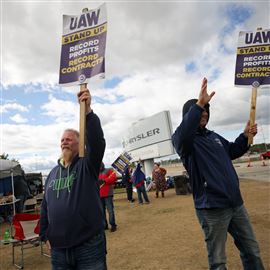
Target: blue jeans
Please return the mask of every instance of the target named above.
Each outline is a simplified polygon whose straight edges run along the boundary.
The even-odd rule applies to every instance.
[[[248,214],[244,206],[244,205],[235,208],[217,209],[196,209],[196,213],[205,235],[205,241],[207,246],[209,266],[211,270],[226,270],[226,261],[225,246],[227,238],[227,231],[231,234],[234,239],[234,242],[240,252],[240,256],[242,261],[243,269],[248,270],[263,270],[264,268],[260,256],[259,247],[252,229]]]
[[[51,256],[52,270],[107,270],[106,259],[106,242],[105,233],[103,232],[95,236],[91,239],[78,246],[70,248],[52,248],[51,252]]]
[[[149,201],[148,196],[146,191],[145,186],[144,184],[140,185],[142,186],[136,187],[138,196],[138,201],[139,203],[143,203],[142,194],[146,203],[147,201],[149,204]]]
[[[113,196],[108,196],[110,197],[101,198],[102,203],[103,207],[104,216],[105,220],[105,226],[108,227],[108,224],[106,216],[106,209],[107,209],[109,216],[109,225],[110,223],[111,227],[115,227],[117,226],[115,222],[114,206],[113,201]]]

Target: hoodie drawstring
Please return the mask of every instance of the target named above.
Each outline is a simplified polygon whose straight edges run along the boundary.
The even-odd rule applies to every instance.
[[[68,181],[67,184],[69,193],[70,191],[70,184],[71,180],[69,176],[69,170],[70,166],[68,166]]]
[[[57,198],[59,198],[60,191],[60,187],[61,189],[63,179],[62,178],[62,168],[60,165],[59,178],[56,184],[57,194]],[[70,166],[67,167],[68,172],[67,173],[67,177],[65,179],[64,187],[65,185],[68,189],[68,193],[69,192],[71,191],[70,187],[72,183],[72,179],[71,178],[73,177],[70,177]]]
[[[60,165],[60,172],[59,179],[57,187],[57,200],[59,197],[59,193],[61,182],[62,169]]]

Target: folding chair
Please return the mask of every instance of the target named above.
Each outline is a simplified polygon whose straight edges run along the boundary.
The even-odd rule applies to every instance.
[[[38,193],[35,197],[36,200],[39,205],[42,201],[44,197],[44,193]]]
[[[44,198],[44,193],[40,193],[36,195],[35,198],[37,202],[36,209],[37,212],[40,212],[40,210],[43,198]]]
[[[18,213],[13,217],[14,238],[13,236],[13,238],[18,241],[12,241],[12,259],[13,265],[19,268],[19,269],[23,269],[24,267],[24,249],[26,249],[34,247],[41,246],[41,255],[47,255],[43,253],[43,251],[42,244],[39,237],[40,227],[40,214]],[[15,263],[15,247],[17,247],[18,245],[21,249],[21,263],[19,264]]]
[[[33,198],[25,200],[23,210],[24,213],[29,212],[36,212],[37,200],[36,198]]]

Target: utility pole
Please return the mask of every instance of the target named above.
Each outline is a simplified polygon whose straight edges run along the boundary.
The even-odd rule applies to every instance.
[[[265,147],[265,151],[267,151],[267,146],[265,140],[265,138],[262,125],[261,126],[261,130],[263,138],[264,145]]]

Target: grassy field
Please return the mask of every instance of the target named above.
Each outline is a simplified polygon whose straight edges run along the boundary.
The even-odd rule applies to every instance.
[[[208,269],[207,256],[202,232],[196,218],[191,195],[176,195],[174,189],[168,189],[165,194],[165,198],[154,198],[154,192],[149,193],[151,203],[148,205],[138,205],[137,200],[132,204],[127,202],[125,193],[115,194],[115,205],[116,221],[118,225],[118,230],[114,233],[106,232],[107,238],[108,258],[108,270],[134,270],[138,269],[142,270],[204,270]],[[270,250],[270,195],[270,184],[265,182],[261,182],[249,180],[241,180],[241,187],[242,193],[247,208],[261,249],[261,253],[264,263],[266,269],[270,269],[270,262],[269,258]],[[41,256],[39,248],[25,250],[25,269],[29,270],[42,269],[50,269],[50,262],[48,258]],[[228,269],[233,270],[237,270],[242,269],[238,251],[234,245],[231,237],[229,235],[227,243]],[[0,246],[0,269],[5,270],[14,269],[11,262],[11,245]],[[2,224],[1,231],[1,235],[3,235],[4,227]],[[135,192],[133,197],[137,198]]]

